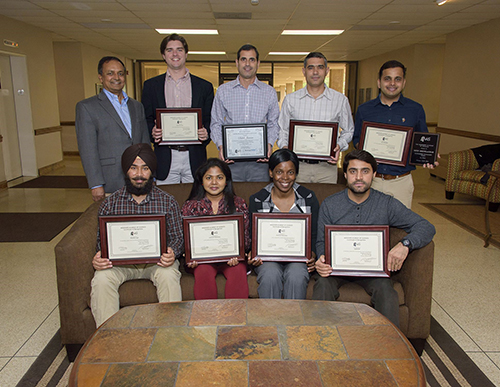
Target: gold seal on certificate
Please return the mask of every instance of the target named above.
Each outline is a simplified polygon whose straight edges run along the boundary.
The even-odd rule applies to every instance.
[[[325,262],[331,265],[333,270],[331,275],[344,276],[369,277],[389,277],[390,275],[387,266],[387,257],[389,249],[389,226],[373,226],[369,225],[365,226],[340,225],[336,226],[328,225],[325,228]]]
[[[296,153],[299,159],[305,159],[322,160],[326,161],[331,159],[331,156],[336,156],[334,151],[337,141],[338,123],[334,122],[306,121],[296,120],[291,120],[290,123],[288,148]]]
[[[244,233],[243,225],[244,221],[243,214],[237,213],[229,215],[203,216],[184,217],[183,223],[185,246],[186,263],[193,261],[200,263],[207,263],[226,262],[235,256],[240,261],[245,260]]]
[[[101,256],[112,261],[114,265],[157,263],[161,257],[162,253],[166,252],[166,223],[164,214],[152,214],[150,215],[130,215],[100,216],[99,219],[101,250]]]
[[[252,257],[261,259],[263,261],[294,262],[306,262],[311,256],[311,214],[269,213],[253,213],[252,218]]]
[[[162,129],[162,138],[158,145],[194,145],[203,143],[198,138],[198,131],[202,126],[202,110],[199,108],[158,108],[156,111],[156,127]]]
[[[234,160],[254,160],[263,159],[268,157],[267,134],[267,124],[263,123],[259,123],[255,124],[238,124],[222,125],[223,153],[225,159]]]
[[[384,164],[388,164],[400,166],[406,166],[412,137],[413,127],[400,126],[370,122],[363,122],[359,146],[359,148],[371,153],[378,162]]]

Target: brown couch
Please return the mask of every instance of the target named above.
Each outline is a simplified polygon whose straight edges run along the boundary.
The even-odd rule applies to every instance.
[[[91,261],[95,251],[98,207],[100,203],[94,203],[85,211],[55,248],[62,343],[68,345],[84,343],[96,329],[95,323],[90,308],[90,285],[94,272]],[[432,242],[423,248],[410,253],[401,271],[392,275],[399,297],[401,330],[410,339],[425,339],[429,334],[434,252],[434,246]],[[135,280],[127,282],[120,287],[120,305],[124,306],[157,302],[155,288],[149,280]],[[370,297],[360,286],[353,284],[345,284],[340,290],[340,301],[346,301],[370,304]],[[344,185],[318,184],[303,184],[315,192],[320,202],[328,196],[343,189]],[[236,193],[248,202],[249,196],[262,188],[266,183],[235,183]],[[164,186],[165,190],[173,195],[180,204],[186,200],[191,188],[191,184],[181,184],[172,186]],[[184,300],[193,300],[194,276],[183,272],[181,283]],[[254,298],[258,297],[256,275],[252,274],[248,277],[250,297]],[[391,229],[390,236],[391,248],[406,234],[402,229]],[[225,278],[219,274],[217,278],[219,298],[223,298]],[[310,280],[306,297],[311,298],[314,281]]]

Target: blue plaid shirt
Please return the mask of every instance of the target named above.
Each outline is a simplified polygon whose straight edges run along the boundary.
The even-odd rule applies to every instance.
[[[218,147],[222,146],[222,125],[229,124],[244,124],[267,123],[267,131],[268,143],[273,145],[278,137],[279,128],[278,124],[279,108],[276,91],[270,86],[256,79],[247,89],[242,86],[238,76],[236,80],[227,83],[218,87],[214,101],[211,114],[211,138]]]

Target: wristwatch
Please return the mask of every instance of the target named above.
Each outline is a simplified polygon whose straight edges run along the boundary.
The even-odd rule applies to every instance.
[[[409,251],[413,250],[412,249],[411,242],[407,239],[402,239],[401,242],[404,245],[402,246],[408,247]]]

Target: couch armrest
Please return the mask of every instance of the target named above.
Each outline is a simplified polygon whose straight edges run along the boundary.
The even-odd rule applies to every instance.
[[[499,158],[495,160],[492,165],[492,170],[495,171],[500,171],[500,158]]]
[[[95,254],[97,226],[97,215],[100,201],[91,205],[80,217],[69,231],[55,247],[57,282],[58,288],[62,344],[83,343],[95,329],[94,319],[84,318],[86,313],[90,313],[89,305],[90,293],[90,286],[94,271],[92,264],[92,258]]]
[[[405,299],[405,303],[408,307],[409,313],[409,323],[407,335],[408,338],[426,338],[430,332],[430,323],[432,296],[433,266],[434,260],[434,242],[432,241],[422,248],[412,251],[406,259],[401,270],[393,275],[392,279],[401,283],[404,291]],[[406,234],[403,230],[391,229],[391,246],[395,245]]]
[[[474,170],[480,167],[479,166],[472,150],[468,149],[463,151],[453,152],[449,153],[448,162],[448,167],[446,176],[445,189],[447,191],[453,192],[452,186],[453,182],[457,177],[459,172],[466,170]]]
[[[405,302],[409,309],[409,324],[407,338],[422,338],[427,337],[430,333],[430,322],[432,298],[433,267],[434,261],[434,243],[432,240],[429,244],[420,249],[413,251],[407,258],[402,270],[396,276],[398,281],[402,284],[405,295]]]

